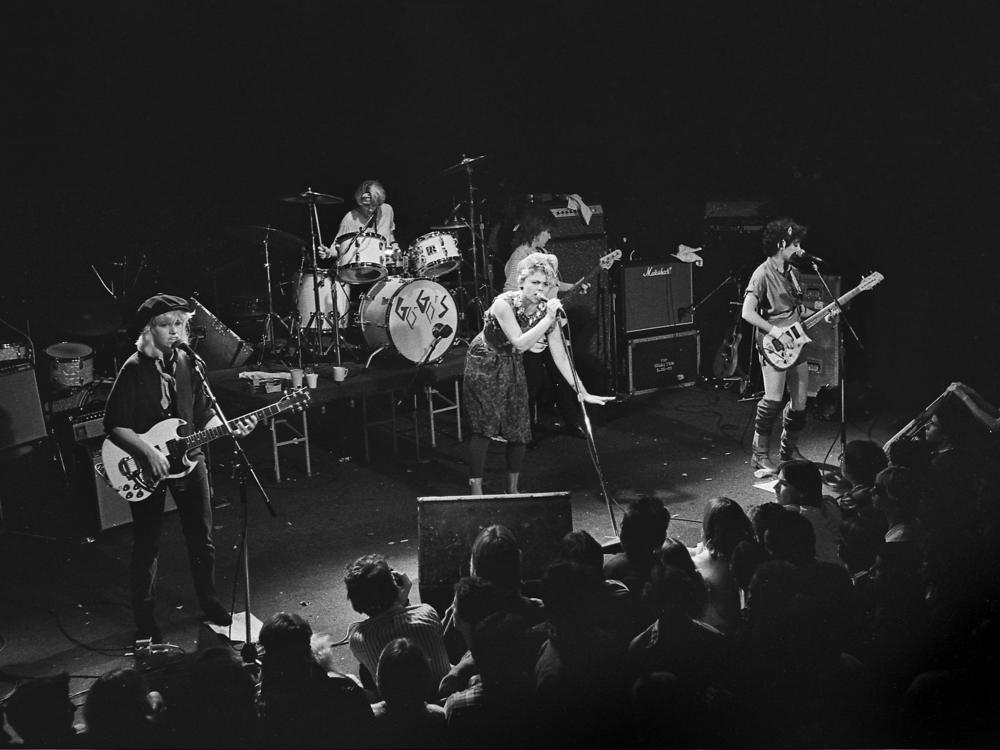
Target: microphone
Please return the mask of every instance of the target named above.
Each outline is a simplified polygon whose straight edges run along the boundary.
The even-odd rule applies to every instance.
[[[807,260],[816,263],[825,263],[826,261],[820,257],[811,254],[804,251],[799,251],[794,257]]]
[[[563,308],[559,308],[556,313],[556,317],[561,319],[564,320],[566,319],[566,314],[564,309]]]
[[[178,341],[173,344],[173,348],[179,350],[184,351],[198,363],[205,364],[202,359],[186,342]]]

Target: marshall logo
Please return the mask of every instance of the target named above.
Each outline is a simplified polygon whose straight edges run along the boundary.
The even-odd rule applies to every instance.
[[[646,270],[642,275],[644,277],[653,277],[671,275],[673,268],[672,266],[648,266]]]

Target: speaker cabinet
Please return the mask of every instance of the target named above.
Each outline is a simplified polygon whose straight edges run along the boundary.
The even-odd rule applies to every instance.
[[[804,347],[803,356],[808,365],[809,381],[807,392],[808,396],[814,396],[824,387],[837,387],[839,380],[839,362],[840,332],[838,325],[822,322],[808,330],[808,334],[812,341]],[[817,274],[800,274],[804,294],[803,303],[809,310],[818,310],[830,303],[834,298],[840,295],[841,277],[837,275],[827,275],[823,277],[833,294],[828,294]]]
[[[0,452],[18,446],[44,438],[47,433],[35,372],[28,362],[4,366],[0,371]]]
[[[638,338],[628,341],[624,370],[625,381],[629,395],[638,395],[662,389],[692,386],[697,382],[700,357],[700,339],[697,331],[689,330],[651,337]]]
[[[622,333],[626,338],[650,333],[657,330],[682,326],[690,330],[695,326],[691,315],[682,315],[693,302],[693,282],[692,265],[680,262],[631,263],[622,266],[620,287],[618,295],[618,313]]]
[[[604,392],[611,366],[609,326],[610,316],[610,297],[606,273],[602,270],[590,279],[588,292],[562,297],[569,324],[576,366],[587,388],[593,392]],[[600,236],[549,241],[547,249],[558,257],[560,278],[565,282],[574,283],[597,267],[600,259],[608,253],[606,238]]]
[[[226,369],[240,367],[248,360],[252,352],[252,345],[244,341],[197,300],[192,300],[195,311],[190,321],[192,348],[204,359],[209,370]]]
[[[544,493],[501,495],[418,497],[418,570],[421,601],[436,607],[441,613],[451,603],[454,585],[461,576],[469,575],[469,558],[473,541],[482,529],[495,524],[503,525],[511,530],[522,551],[522,579],[540,578],[546,566],[556,558],[561,538],[572,529],[572,515],[569,491]]]

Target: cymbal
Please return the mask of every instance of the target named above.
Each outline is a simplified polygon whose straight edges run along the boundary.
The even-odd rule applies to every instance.
[[[308,187],[305,191],[291,196],[282,197],[281,200],[285,202],[304,204],[338,204],[343,203],[343,199],[333,195],[313,191]]]
[[[487,153],[486,154],[473,157],[463,157],[459,162],[446,168],[439,173],[442,175],[448,174],[467,169],[473,164],[482,160],[488,157]]]
[[[456,231],[468,229],[469,225],[466,221],[461,223],[438,225],[433,225],[429,228],[434,231]]]
[[[69,308],[60,314],[56,321],[59,329],[67,334],[86,337],[95,337],[107,335],[117,330],[123,319],[122,313],[117,303],[106,303],[81,310]]]
[[[260,245],[267,243],[269,249],[282,250],[290,250],[302,248],[306,244],[304,240],[296,235],[270,226],[239,225],[229,227],[227,231],[230,235],[251,244]]]

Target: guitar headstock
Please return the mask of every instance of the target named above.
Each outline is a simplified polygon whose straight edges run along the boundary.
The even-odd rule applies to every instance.
[[[858,286],[859,290],[866,291],[872,288],[883,281],[884,277],[881,273],[876,271],[863,278]]]
[[[603,270],[609,270],[616,261],[620,260],[622,256],[622,252],[620,249],[616,249],[601,257],[599,263]]]
[[[306,409],[311,400],[311,394],[307,387],[301,386],[290,390],[282,397],[278,403],[284,410],[300,411]]]

